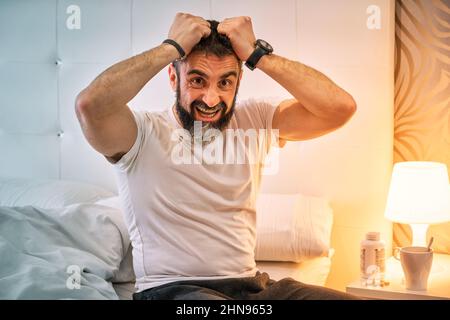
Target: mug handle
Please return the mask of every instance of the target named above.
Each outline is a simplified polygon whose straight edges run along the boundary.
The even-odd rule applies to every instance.
[[[397,247],[394,249],[394,253],[393,256],[395,259],[400,261],[400,253],[401,247]]]

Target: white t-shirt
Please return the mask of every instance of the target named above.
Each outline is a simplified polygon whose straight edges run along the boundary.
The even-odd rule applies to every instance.
[[[255,203],[260,184],[263,162],[274,140],[271,131],[272,119],[276,106],[262,101],[249,100],[236,104],[235,112],[223,134],[231,132],[258,130],[257,143],[249,143],[249,139],[222,139],[223,154],[233,154],[232,149],[247,145],[245,153],[255,155],[257,161],[240,161],[238,156],[227,158],[219,157],[223,162],[207,160],[205,154],[215,155],[220,152],[195,152],[191,138],[176,120],[171,108],[162,112],[133,111],[138,130],[136,141],[130,150],[114,165],[125,218],[133,247],[133,260],[137,292],[170,282],[182,280],[194,280],[254,276],[257,270],[254,258],[254,250],[256,242],[256,218]],[[203,150],[208,150],[206,143]],[[183,154],[184,158],[177,155]]]

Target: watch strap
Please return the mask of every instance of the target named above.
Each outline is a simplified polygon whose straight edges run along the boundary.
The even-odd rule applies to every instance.
[[[261,58],[263,56],[270,53],[268,51],[258,46],[256,46],[254,51],[253,52],[246,61],[245,64],[250,70],[254,70],[255,69],[257,64]]]

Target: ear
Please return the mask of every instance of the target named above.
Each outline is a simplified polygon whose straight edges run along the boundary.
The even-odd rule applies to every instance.
[[[168,69],[170,85],[171,85],[173,91],[175,92],[177,87],[177,77],[175,68],[173,64],[170,64]]]

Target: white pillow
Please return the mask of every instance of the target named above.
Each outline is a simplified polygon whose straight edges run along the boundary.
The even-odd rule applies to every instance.
[[[328,256],[330,247],[330,241],[333,218],[332,211],[327,199],[319,197],[306,196],[301,194],[260,194],[257,200],[256,208],[257,210],[257,240],[255,252],[255,259],[258,261],[284,261],[301,262],[315,257]]]
[[[93,203],[100,199],[114,196],[114,193],[101,187],[85,183],[66,180],[37,179],[0,178],[0,206],[21,206],[30,205],[43,208],[58,208],[77,203]]]

